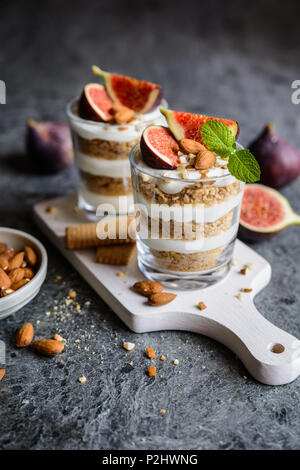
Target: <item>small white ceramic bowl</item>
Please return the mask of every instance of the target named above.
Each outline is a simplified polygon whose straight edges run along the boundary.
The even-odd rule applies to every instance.
[[[38,293],[45,279],[47,271],[47,253],[43,245],[33,236],[21,231],[9,228],[0,227],[0,242],[3,242],[7,244],[8,248],[22,248],[27,245],[32,247],[38,255],[39,259],[39,267],[34,277],[25,285],[12,294],[4,297],[0,298],[0,320],[18,311],[33,299]]]

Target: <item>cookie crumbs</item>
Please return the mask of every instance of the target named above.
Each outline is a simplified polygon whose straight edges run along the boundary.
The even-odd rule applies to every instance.
[[[124,343],[123,344],[123,348],[128,351],[130,351],[134,349],[135,348],[135,344],[130,342],[126,342]]]
[[[70,291],[69,289],[69,294],[68,294],[71,299],[72,299],[76,298],[77,294],[76,291],[71,289]]]
[[[235,296],[238,300],[242,301],[242,297],[241,293],[239,293]]]
[[[179,360],[177,359],[176,358],[173,362],[174,365],[178,365],[179,364]]]
[[[244,375],[243,378],[245,380],[247,380],[248,377]]]
[[[52,206],[47,206],[45,210],[45,212],[50,214],[55,212],[56,209]]]
[[[166,361],[166,358],[163,354],[160,358],[161,361]]]
[[[148,373],[149,377],[156,377],[156,367],[152,366],[149,366],[148,369]]]
[[[206,366],[204,365],[201,366],[202,370],[206,370]]]
[[[199,430],[202,430],[203,428],[203,427],[199,425],[200,426],[197,426],[198,431]]]
[[[116,273],[117,278],[118,277],[121,277],[126,276],[127,273],[125,272],[120,271]]]
[[[247,267],[245,267],[240,270],[240,274],[245,275],[246,275],[248,270]]]
[[[63,342],[61,343],[66,344],[66,342],[67,342],[65,338],[64,338],[60,335],[59,334],[55,334],[53,337],[56,341]]]
[[[159,412],[161,414],[166,414],[166,409],[160,409]]]
[[[91,304],[91,302],[89,301],[87,301],[83,304],[87,307],[89,307]]]
[[[206,309],[207,307],[205,303],[201,301],[200,301],[197,306],[200,311],[201,309],[201,311]]]
[[[133,361],[129,362],[129,365],[132,366],[133,366]]]
[[[78,382],[82,384],[86,382],[87,380],[88,379],[84,376],[78,378]]]
[[[151,359],[156,359],[156,354],[153,348],[149,347],[145,349],[147,357]]]
[[[251,270],[254,269],[254,264],[252,263],[248,263],[244,266],[247,268]]]
[[[48,317],[52,316],[51,315],[51,313],[52,312],[49,311],[45,312],[45,315]]]
[[[252,292],[253,289],[251,288],[243,288],[242,287],[241,292],[249,293]]]

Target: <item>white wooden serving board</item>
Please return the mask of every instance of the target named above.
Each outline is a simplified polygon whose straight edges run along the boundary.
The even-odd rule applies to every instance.
[[[271,385],[285,384],[294,380],[300,373],[300,341],[288,333],[278,328],[265,319],[256,309],[253,302],[253,297],[269,283],[271,276],[271,267],[267,261],[240,241],[236,241],[235,256],[240,264],[233,267],[227,277],[220,283],[201,290],[191,291],[179,291],[175,300],[167,305],[159,307],[151,307],[146,304],[146,298],[135,293],[130,287],[138,280],[144,279],[134,259],[128,268],[94,263],[95,249],[69,251],[64,248],[65,226],[86,222],[84,215],[73,211],[77,201],[74,195],[38,203],[34,208],[35,218],[40,228],[98,294],[115,312],[131,330],[138,333],[161,330],[184,330],[204,334],[222,343],[232,350],[242,361],[254,378],[263,383]],[[247,263],[253,263],[254,269],[248,271],[246,276],[240,274],[239,270]],[[246,287],[253,289],[251,293],[242,293],[242,301],[235,297],[241,289]],[[196,308],[199,301],[204,301],[208,308],[202,311]],[[48,205],[54,206],[56,210],[52,214],[45,212]],[[115,276],[118,271],[127,271],[126,277]],[[280,353],[276,353],[271,350],[282,350],[281,344],[285,349]]]

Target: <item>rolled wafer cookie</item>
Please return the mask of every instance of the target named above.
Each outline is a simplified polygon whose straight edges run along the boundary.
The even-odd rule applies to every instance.
[[[134,224],[134,218],[130,216],[111,219],[106,223],[102,222],[94,223],[90,223],[67,227],[65,240],[66,248],[71,250],[108,245],[117,245],[134,242],[129,236],[127,228],[131,223],[131,232],[132,230],[132,224]]]

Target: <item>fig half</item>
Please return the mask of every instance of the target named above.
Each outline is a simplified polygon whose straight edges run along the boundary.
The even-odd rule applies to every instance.
[[[95,83],[90,83],[85,86],[79,101],[79,114],[81,118],[94,121],[106,122],[111,120],[113,115],[110,111],[113,105],[113,102],[108,95],[103,85]]]
[[[260,184],[247,184],[245,188],[242,204],[240,219],[239,237],[247,241],[255,242],[265,240],[278,233],[290,225],[300,225],[300,216],[295,213],[291,207],[287,199],[276,190]]]
[[[178,155],[179,147],[177,142],[168,128],[157,125],[149,125],[143,132],[141,139],[140,146],[143,158],[146,163],[153,168],[160,169],[167,169],[169,170],[178,168],[179,163],[179,159]]]

